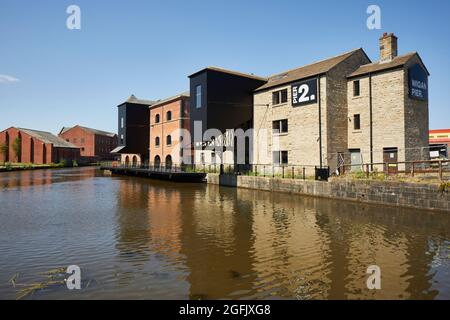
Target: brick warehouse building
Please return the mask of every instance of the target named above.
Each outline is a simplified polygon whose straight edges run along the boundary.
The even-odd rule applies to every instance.
[[[191,154],[190,140],[185,139],[183,129],[189,130],[190,126],[189,119],[189,91],[157,102],[149,107],[150,111],[150,140],[149,144],[150,148],[150,162],[157,167],[163,163],[167,167],[174,165],[179,165],[190,162]],[[184,141],[187,145],[183,145]]]
[[[0,154],[0,161],[4,162],[21,163],[43,164],[58,163],[63,160],[68,161],[79,160],[80,156],[80,149],[76,146],[48,132],[12,127],[0,132],[0,144],[7,146],[7,150],[6,154]],[[13,146],[15,141],[19,141],[20,147],[20,154],[17,156]]]
[[[353,164],[355,169],[361,169],[360,162],[390,162],[416,160],[429,158],[427,152],[423,152],[428,146],[428,71],[417,53],[397,57],[397,38],[392,34],[384,34],[380,41],[380,61],[373,64],[363,50],[359,49],[309,65],[270,77],[267,83],[255,90],[254,105],[254,163],[266,164],[316,165],[330,166],[332,173],[344,163]],[[398,166],[392,170],[399,170]]]
[[[117,134],[99,130],[77,125],[73,127],[63,127],[59,133],[59,137],[75,145],[80,148],[81,157],[90,161],[107,160],[111,160],[115,158],[110,152],[117,147],[118,142],[117,138]]]

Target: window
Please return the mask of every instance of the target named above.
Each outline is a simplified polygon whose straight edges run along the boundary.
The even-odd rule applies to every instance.
[[[124,128],[124,119],[125,118],[121,117],[121,128]]]
[[[360,96],[360,80],[357,80],[353,82],[353,96],[355,97]]]
[[[202,100],[202,87],[201,85],[197,85],[196,88],[196,108],[201,108]]]
[[[353,117],[354,130],[360,130],[361,128],[360,118],[360,114],[355,114]]]
[[[124,136],[122,133],[120,137],[121,144],[125,143],[124,142]]]
[[[211,162],[212,164],[216,164],[216,156],[215,152],[212,152],[211,155]]]
[[[278,164],[287,165],[288,163],[288,151],[274,151],[273,154],[273,163],[276,164],[280,165]]]
[[[157,148],[160,144],[160,139],[161,138],[157,137],[155,139],[155,146],[157,146]]]
[[[168,121],[172,120],[172,112],[170,111],[169,110],[166,114],[166,120]]]
[[[287,89],[285,89],[280,91],[274,92],[273,93],[273,105],[279,105],[277,104],[287,103],[287,99],[288,95]]]
[[[81,143],[84,144],[85,143],[85,139],[83,138],[81,138]]]
[[[155,116],[155,123],[159,123],[160,121],[160,116],[161,115],[157,114]]]
[[[203,152],[201,153],[200,154],[200,162],[203,164],[205,164],[205,156]]]
[[[166,137],[166,141],[167,145],[171,145],[172,144],[171,135],[169,135]]]
[[[73,138],[73,143],[77,143],[77,138]]]
[[[281,120],[273,121],[273,133],[275,134],[284,133],[288,133],[288,120],[286,119]]]

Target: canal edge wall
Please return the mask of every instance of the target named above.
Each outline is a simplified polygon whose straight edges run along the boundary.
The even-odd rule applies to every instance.
[[[233,187],[260,190],[274,192],[280,192],[310,196],[375,204],[439,211],[450,212],[450,193],[439,191],[439,184],[422,184],[392,181],[350,180],[338,178],[332,178],[327,182],[309,180],[291,179],[283,179],[267,177],[243,176],[230,175],[208,174],[207,181],[210,184]]]

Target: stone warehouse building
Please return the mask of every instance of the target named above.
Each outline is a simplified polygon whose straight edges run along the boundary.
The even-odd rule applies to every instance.
[[[77,125],[73,127],[63,127],[59,133],[59,137],[75,145],[80,148],[81,156],[83,159],[91,161],[106,160],[111,160],[114,158],[110,152],[117,147],[117,134]]]
[[[24,163],[43,164],[58,163],[63,160],[70,162],[74,160],[79,160],[80,156],[80,149],[76,146],[48,132],[34,130],[21,128],[12,127],[0,132],[0,145],[6,146],[5,151],[0,153],[0,162]]]
[[[353,164],[355,169],[361,169],[360,162],[390,162],[415,160],[428,158],[427,150],[423,152],[428,146],[428,71],[417,53],[397,57],[397,38],[392,34],[384,34],[380,41],[380,62],[372,63],[362,48],[335,57],[269,77],[268,82],[254,91],[254,127],[253,162],[258,164],[293,165],[311,166],[311,171],[316,166],[330,166],[332,172],[336,171],[344,162]]]
[[[362,65],[355,71],[348,75],[348,146],[351,162],[356,170],[360,162],[371,163],[381,163],[374,168],[386,170],[394,171],[409,169],[409,165],[396,163],[429,158],[429,146],[428,71],[418,53],[415,52],[398,56],[397,43],[397,37],[393,34],[384,34],[380,41],[380,58],[378,62]]]
[[[149,107],[150,111],[150,117],[149,121],[150,125],[150,140],[149,144],[150,148],[150,163],[156,166],[160,166],[162,164],[167,167],[174,165],[180,166],[183,163],[190,163],[191,157],[191,141],[189,135],[184,133],[189,132],[190,125],[189,114],[189,102],[190,96],[188,91],[175,96],[156,102]]]
[[[371,62],[362,49],[357,49],[329,59],[272,76],[267,83],[256,90],[254,94],[254,162],[259,164],[304,165],[317,166],[337,165],[337,153],[347,151],[347,75],[355,71],[359,66]]]

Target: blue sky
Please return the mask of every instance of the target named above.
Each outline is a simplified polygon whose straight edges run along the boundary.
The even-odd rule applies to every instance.
[[[423,1],[363,1],[359,0],[339,1],[260,1],[249,0],[195,1],[103,1],[99,0],[45,1],[0,0],[0,130],[13,125],[56,132],[63,126],[79,124],[105,130],[117,131],[116,106],[131,94],[147,99],[165,98],[188,89],[188,75],[206,66],[212,65],[264,76],[280,72],[348,51],[361,46],[373,61],[378,60],[378,39],[383,32],[394,32],[399,38],[399,54],[418,51],[431,73],[430,84],[430,128],[450,128],[450,0]],[[382,12],[382,30],[368,30],[366,26],[366,10],[369,4],[380,5]],[[71,3],[81,7],[81,30],[67,30],[66,25],[66,9]]]

